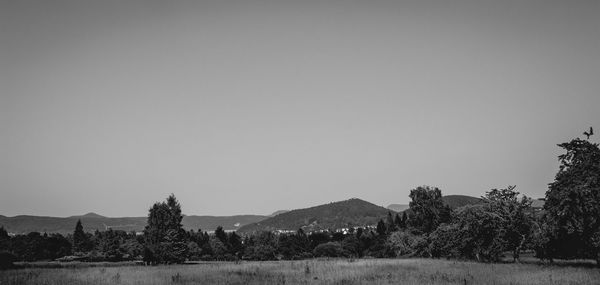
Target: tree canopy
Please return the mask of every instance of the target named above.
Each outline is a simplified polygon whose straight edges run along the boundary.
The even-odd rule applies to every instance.
[[[179,263],[185,261],[185,253],[187,246],[184,240],[185,232],[183,229],[181,222],[183,218],[180,204],[172,193],[168,198],[166,202],[156,202],[149,211],[147,226],[144,231],[145,247],[144,252],[144,261],[154,264],[159,263]]]
[[[546,254],[548,258],[595,258],[600,264],[600,150],[597,143],[593,143],[588,140],[576,139],[557,145],[567,151],[558,157],[560,164],[559,170],[546,193],[546,202],[544,206],[546,227],[546,237],[548,241],[546,248]]]
[[[441,191],[438,187],[420,186],[415,189],[411,190],[409,196],[412,200],[409,204],[410,209],[413,213],[408,221],[411,226],[425,233],[429,233],[435,230],[442,222],[448,222],[450,209],[443,204]]]

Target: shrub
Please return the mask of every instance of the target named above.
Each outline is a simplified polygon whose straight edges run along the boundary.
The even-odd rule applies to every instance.
[[[348,256],[347,252],[343,249],[342,245],[338,242],[329,242],[321,244],[320,244],[316,247],[315,248],[313,252],[316,257],[346,257]]]
[[[0,252],[0,269],[6,269],[14,267],[14,265],[13,263],[17,260],[16,256],[11,253],[5,251],[1,251],[3,252]]]
[[[261,244],[257,244],[259,245],[250,246],[246,248],[243,258],[249,260],[258,260],[262,261],[269,260],[274,260],[275,258],[276,250],[273,246],[269,245]]]
[[[389,249],[394,257],[406,256],[410,256],[414,255],[417,251],[417,246],[423,237],[414,235],[408,232],[404,231],[398,231],[391,233],[387,240],[387,245]]]

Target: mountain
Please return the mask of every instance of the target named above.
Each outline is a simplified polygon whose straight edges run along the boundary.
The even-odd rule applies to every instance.
[[[482,203],[482,199],[480,198],[470,196],[462,195],[449,195],[441,197],[444,203],[444,204],[449,205],[451,209],[455,209],[466,205],[477,204]]]
[[[387,206],[387,209],[390,210],[397,212],[402,212],[408,209],[409,209],[409,205],[405,204],[391,204]]]
[[[359,199],[354,198],[348,200],[331,203],[308,208],[294,210],[277,215],[259,222],[246,225],[239,228],[238,232],[245,233],[266,230],[291,230],[295,231],[301,228],[306,231],[326,229],[335,229],[353,226],[359,226],[374,225],[388,214],[387,209]]]
[[[69,218],[79,218],[77,219],[84,218],[107,218],[105,217],[100,215],[92,212],[79,216],[72,216]]]
[[[182,223],[185,229],[212,231],[218,226],[222,226],[226,230],[236,230],[242,232],[248,232],[260,230],[295,230],[302,228],[308,231],[323,229],[332,229],[356,226],[375,225],[379,219],[385,217],[389,210],[400,212],[407,209],[409,205],[395,204],[389,205],[387,209],[359,199],[354,198],[347,200],[308,208],[289,211],[277,211],[270,216],[256,215],[216,216],[184,216]],[[116,230],[133,231],[139,232],[143,230],[147,221],[147,217],[119,217],[115,218],[102,216],[96,213],[88,213],[83,215],[63,218],[53,217],[24,215],[9,217],[0,215],[0,223],[9,233],[18,233],[41,232],[68,234],[73,232],[77,219],[81,220],[85,231],[91,232],[97,230],[101,231],[111,228]],[[442,197],[443,201],[453,209],[470,204],[476,204],[481,202],[480,198],[462,195],[450,195]]]
[[[481,203],[483,199],[470,196],[462,195],[449,195],[441,197],[444,204],[451,206],[449,208],[455,209],[466,205],[475,204]],[[387,209],[397,212],[402,212],[409,209],[409,204],[391,204],[387,206]]]
[[[18,233],[41,232],[66,234],[73,233],[77,220],[81,219],[84,231],[91,232],[98,230],[103,231],[109,228],[116,230],[133,231],[139,232],[143,230],[147,222],[147,217],[120,217],[116,218],[106,217],[93,213],[89,213],[84,215],[67,217],[66,218],[56,217],[22,215],[12,217],[0,216],[0,226],[3,226],[9,233]],[[226,230],[235,230],[244,225],[257,222],[265,219],[269,216],[255,215],[240,215],[236,216],[184,216],[182,223],[185,229],[212,231],[218,226],[222,226]]]
[[[236,230],[240,227],[244,225],[261,221],[269,217],[268,216],[256,215],[237,215],[235,216],[184,216],[182,223],[185,229],[192,229],[196,230],[200,229],[203,231],[214,231],[218,226],[222,226],[224,230]]]

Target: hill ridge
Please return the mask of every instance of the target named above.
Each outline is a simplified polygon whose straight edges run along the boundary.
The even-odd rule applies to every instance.
[[[242,233],[266,230],[297,230],[301,228],[306,231],[343,228],[347,227],[373,225],[386,216],[389,210],[369,202],[356,198],[349,199],[305,208],[296,209],[275,216],[256,223],[249,224],[241,227],[238,231]]]

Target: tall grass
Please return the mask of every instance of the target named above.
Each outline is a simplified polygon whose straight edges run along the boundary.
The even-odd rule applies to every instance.
[[[331,260],[285,261],[265,262],[216,263],[205,263],[190,265],[171,265],[150,267],[140,266],[65,268],[28,268],[16,270],[0,271],[0,284],[45,284],[49,285],[64,284],[281,284],[457,284],[598,284],[600,280],[600,271],[596,268],[565,266],[553,266],[533,264],[489,264],[443,260],[421,259],[372,259],[350,260]]]

